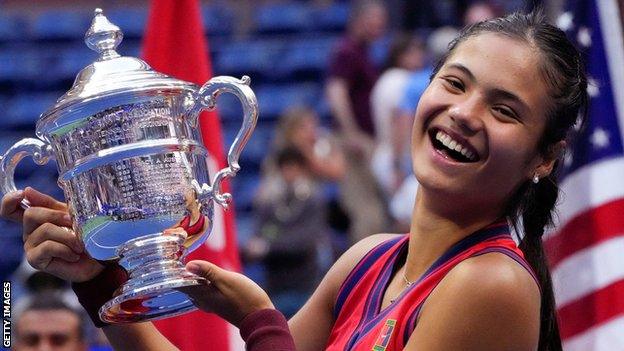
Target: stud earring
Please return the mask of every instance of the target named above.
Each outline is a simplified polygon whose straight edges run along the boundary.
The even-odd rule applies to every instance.
[[[536,172],[533,178],[532,177],[532,182],[535,184],[539,183],[540,178],[539,177],[537,173]]]

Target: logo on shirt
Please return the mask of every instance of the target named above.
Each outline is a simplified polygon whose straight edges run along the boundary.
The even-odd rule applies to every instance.
[[[388,319],[385,323],[376,342],[371,351],[385,351],[390,341],[391,337],[396,325],[396,320],[392,319]]]

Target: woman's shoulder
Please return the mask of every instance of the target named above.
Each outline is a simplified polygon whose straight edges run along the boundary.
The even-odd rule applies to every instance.
[[[531,345],[539,336],[541,294],[535,280],[527,270],[511,258],[501,253],[493,252],[469,258],[461,262],[448,273],[430,295],[422,309],[418,325],[413,334],[414,342],[421,346],[426,345],[430,337],[435,338],[435,330],[441,327],[449,342],[468,345],[474,342],[495,345]],[[478,324],[480,328],[473,328]]]
[[[336,296],[341,285],[362,258],[377,246],[385,242],[405,236],[402,234],[394,234],[384,233],[382,234],[377,234],[366,237],[353,245],[339,258],[328,272],[325,277],[331,287],[332,295]]]

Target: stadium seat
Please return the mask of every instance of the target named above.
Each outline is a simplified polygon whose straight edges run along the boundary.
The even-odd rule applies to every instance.
[[[205,31],[211,36],[225,36],[231,34],[234,29],[234,24],[235,16],[231,9],[227,7],[215,5],[210,5],[202,7],[202,18]]]
[[[342,31],[346,28],[349,16],[350,6],[348,2],[333,2],[332,4],[316,8],[312,13],[313,21],[313,29],[317,31],[334,32]]]
[[[16,40],[23,40],[27,35],[27,28],[25,19],[18,15],[6,14],[0,14],[0,42]]]
[[[251,40],[247,41],[239,41],[231,43],[224,43],[222,47],[216,48],[214,63],[214,73],[231,75],[235,76],[248,75],[252,78],[252,84],[257,78],[269,80],[275,79],[273,72],[279,62],[285,44],[279,40]]]
[[[105,14],[109,20],[120,28],[124,34],[124,38],[140,38],[143,36],[148,16],[148,8],[140,8],[124,7],[122,8],[114,8],[107,12],[105,8]]]
[[[314,108],[318,103],[318,101],[321,96],[321,89],[317,83],[303,83],[302,84],[282,85],[272,85],[261,87],[256,90],[260,111],[261,118],[265,119],[271,119],[275,120],[286,110],[290,107],[302,105],[310,106]]]
[[[285,3],[272,3],[261,6],[256,13],[255,19],[256,31],[261,34],[292,33],[307,31],[312,27],[312,10],[306,3],[298,2],[287,2]]]
[[[50,10],[40,14],[32,24],[32,35],[34,39],[41,39],[45,40],[54,39],[61,39],[82,40],[91,23],[92,13],[84,11],[72,10]]]
[[[336,41],[335,37],[307,38],[304,41],[299,38],[291,41],[286,48],[285,53],[278,70],[284,79],[297,80],[305,80],[318,79],[318,77],[322,77],[327,68],[329,58],[332,48]]]
[[[3,126],[6,128],[13,128],[17,129],[24,128],[34,128],[36,122],[41,114],[53,106],[58,98],[63,95],[63,92],[46,92],[42,93],[26,93],[17,95],[9,99],[5,105],[3,120]]]

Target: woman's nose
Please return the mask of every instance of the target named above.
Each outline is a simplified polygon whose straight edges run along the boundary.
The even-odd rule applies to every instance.
[[[454,105],[449,108],[449,115],[451,119],[464,133],[473,134],[482,128],[483,122],[482,117],[482,111],[481,104],[475,99],[469,99]]]

